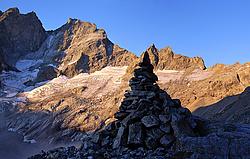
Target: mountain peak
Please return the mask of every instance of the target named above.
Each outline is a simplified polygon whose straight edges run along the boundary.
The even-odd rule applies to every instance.
[[[47,35],[45,30],[42,25],[42,24],[36,15],[35,12],[31,12],[26,14],[20,14],[19,9],[17,8],[11,8],[6,11],[0,16],[0,24],[1,28],[0,33],[0,40],[1,42],[0,47],[2,47],[3,51],[4,59],[5,59],[7,63],[12,65],[15,64],[16,60],[21,57],[30,52],[33,52],[39,49],[44,40],[46,39]]]
[[[6,13],[11,13],[20,14],[20,12],[18,8],[16,7],[12,8],[9,8],[9,9],[4,12]]]
[[[156,45],[152,44],[146,49],[146,51],[149,56],[151,62],[154,67],[156,67],[159,61],[158,54],[158,49],[154,46]],[[144,56],[145,52],[141,55]]]
[[[155,54],[157,54],[158,50],[154,44],[151,44],[147,49],[148,52]]]

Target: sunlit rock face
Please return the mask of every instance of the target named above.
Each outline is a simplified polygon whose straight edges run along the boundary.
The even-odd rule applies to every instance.
[[[119,46],[112,43],[108,38],[106,32],[102,29],[97,28],[95,24],[81,21],[74,19],[69,19],[69,21],[59,29],[52,33],[52,38],[51,42],[52,46],[56,48],[55,50],[59,51],[54,58],[56,61],[56,56],[62,59],[57,59],[59,63],[58,69],[62,72],[60,73],[70,77],[72,77],[80,73],[92,73],[101,69],[107,66],[129,66],[130,62],[137,58],[135,55],[128,51],[119,47]]]
[[[197,69],[202,70],[206,69],[206,67],[202,58],[200,57],[189,57],[177,54],[176,55],[170,47],[167,47],[159,50],[156,48],[154,44],[147,48],[147,51],[154,67],[157,70],[176,70]]]

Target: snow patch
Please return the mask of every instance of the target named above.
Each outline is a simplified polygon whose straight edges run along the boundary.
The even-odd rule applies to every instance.
[[[50,35],[48,38],[47,48],[50,48],[51,46],[52,40],[54,39],[54,35]]]
[[[17,60],[16,67],[17,69],[21,71],[24,71],[35,65],[43,63],[43,60],[19,60],[18,62]]]
[[[49,81],[45,84],[39,87],[37,87],[29,91],[25,91],[24,94],[27,99],[32,100],[36,100],[36,99],[40,100],[51,97],[51,95],[76,88],[81,87],[87,87],[88,89],[84,91],[83,95],[87,97],[92,96],[94,93],[96,96],[100,95],[104,95],[113,91],[118,88],[118,87],[121,83],[122,76],[125,74],[127,66],[123,67],[107,67],[99,71],[90,74],[86,73],[82,73],[72,78],[69,78],[65,76],[60,76]],[[98,89],[102,87],[105,87],[105,89],[101,90]]]
[[[32,139],[28,139],[27,136],[24,136],[23,142],[29,143],[33,144],[36,143],[36,140]]]
[[[76,64],[74,63],[78,62],[78,60],[74,60],[76,61],[73,61],[67,64],[69,65]]]
[[[10,72],[3,72],[0,76],[1,80],[5,87],[5,90],[7,90],[7,97],[13,97],[19,92],[23,91],[23,90],[28,87],[23,83],[30,81],[32,81],[36,78],[39,71],[39,69],[34,69],[36,68],[30,69],[35,66],[37,67],[44,61],[40,60],[18,60],[16,64],[16,68],[22,72],[8,71]]]
[[[14,128],[9,128],[8,131],[11,132],[16,132],[16,129]]]
[[[48,64],[47,66],[50,66],[56,68],[56,65],[52,64]]]
[[[16,96],[18,92],[14,92],[9,94],[5,97],[10,98]]]

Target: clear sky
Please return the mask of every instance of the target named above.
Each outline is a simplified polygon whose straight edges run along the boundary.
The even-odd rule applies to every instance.
[[[0,0],[0,10],[4,11],[11,7],[18,7],[23,14],[31,11],[35,11],[42,22],[46,30],[55,29],[59,27],[65,23],[69,17],[76,18],[94,23],[100,28],[105,29],[111,41],[139,55],[143,51],[153,42],[159,49],[167,46],[171,46],[175,52],[188,56],[201,56],[205,61],[206,65],[210,66],[216,63],[232,64],[238,61],[242,63],[250,61],[250,0],[122,0],[44,0]]]

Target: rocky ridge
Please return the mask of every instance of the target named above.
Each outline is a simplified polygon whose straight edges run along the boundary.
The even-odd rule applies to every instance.
[[[151,60],[155,70],[173,70],[180,71],[191,72],[195,70],[205,70],[206,68],[205,64],[203,59],[199,57],[189,57],[177,54],[176,55],[170,47],[167,47],[160,50],[156,48],[157,47],[153,44],[147,48],[146,51],[148,52],[150,59]],[[133,71],[136,66],[136,64],[140,61],[143,56],[143,53],[138,59],[133,61],[129,66],[127,70],[127,77],[128,79],[131,75]]]
[[[136,61],[137,57],[132,53],[111,42],[108,38],[106,32],[102,29],[97,28],[95,24],[75,19],[69,19],[68,22],[59,28],[53,31],[45,31],[40,21],[34,12],[25,14],[21,14],[17,8],[12,8],[1,13],[0,24],[0,39],[1,45],[0,47],[3,51],[3,56],[6,62],[14,67],[18,60],[42,60],[41,64],[37,65],[35,69],[46,67],[46,65],[53,65],[58,71],[58,75],[62,74],[67,76],[72,77],[80,73],[91,73],[102,69],[107,66],[126,66],[130,65],[131,61]],[[155,59],[151,59],[154,66],[155,62],[159,63],[159,69],[186,69],[190,67],[204,69],[205,67],[202,58],[189,58],[181,55],[177,55],[169,48],[158,51],[154,45],[148,49],[149,54],[155,56]]]
[[[31,60],[36,61],[40,60],[41,62],[32,69],[38,69],[52,65],[57,69],[58,75],[67,75],[68,77],[72,77],[80,73],[91,73],[98,71],[107,66],[125,66],[129,65],[129,62],[137,58],[134,54],[112,43],[108,38],[106,32],[102,29],[97,28],[95,24],[74,19],[69,18],[68,22],[59,28],[53,31],[45,31],[40,21],[34,12],[32,12],[25,14],[21,14],[17,8],[11,8],[4,12],[1,12],[0,23],[0,48],[2,51],[2,57],[8,65],[15,66],[18,61],[23,60]]]
[[[195,69],[199,69],[203,70],[207,68],[206,67],[202,58],[200,57],[194,57],[192,58],[174,53],[172,49],[169,47],[164,48],[159,50],[156,48],[154,44],[147,48],[147,53],[148,51],[151,60],[156,70],[178,70]]]

